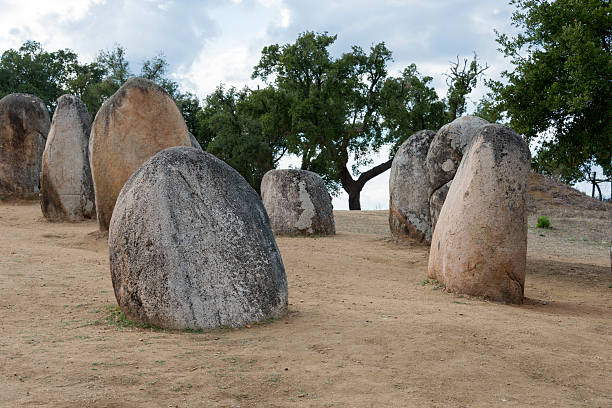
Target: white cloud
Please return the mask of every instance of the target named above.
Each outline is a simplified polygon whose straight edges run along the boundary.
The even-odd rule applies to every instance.
[[[198,58],[188,69],[181,73],[176,73],[175,78],[181,82],[186,82],[200,95],[206,95],[214,91],[219,84],[224,83],[227,87],[234,86],[238,88],[255,84],[250,79],[252,67],[257,63],[259,55],[251,52],[247,46],[236,44],[226,46],[212,45],[204,49],[200,54]]]

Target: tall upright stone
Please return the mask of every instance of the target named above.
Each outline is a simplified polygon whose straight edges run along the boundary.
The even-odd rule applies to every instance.
[[[89,162],[88,149],[91,121],[86,107],[80,99],[73,95],[62,95],[58,100],[47,139],[42,160],[40,202],[43,215],[48,219],[56,221],[77,221],[95,217],[94,191]]]
[[[431,143],[436,133],[430,130],[422,130],[409,137],[400,147],[394,157],[391,168],[389,179],[390,200],[389,205],[389,225],[393,237],[397,239],[410,238],[423,243],[429,243],[431,239],[431,225],[429,205],[429,181],[426,164],[426,158]]]
[[[174,329],[200,329],[224,326],[239,327],[265,319],[279,317],[287,308],[287,281],[281,257],[271,230],[267,215],[259,196],[239,173],[212,155],[192,147],[174,147],[159,152],[139,168],[123,187],[116,204],[109,229],[109,246],[111,275],[116,298],[122,312],[131,319]]]
[[[333,214],[332,200],[322,179],[318,174],[306,170],[288,169],[276,169],[268,171],[263,177],[261,184],[261,193],[263,204],[269,216],[273,232],[278,235],[335,235],[335,224]]]
[[[40,177],[41,159],[50,125],[49,113],[42,100],[33,95],[16,93],[7,95],[0,100],[0,198],[12,198],[31,199],[38,198]]]
[[[485,120],[476,116],[464,116],[456,119],[440,128],[436,134],[430,145],[426,160],[427,172],[429,179],[429,192],[430,206],[431,230],[435,229],[438,216],[449,188],[447,184],[453,180],[461,161],[465,151],[479,129],[484,126],[490,123]]]
[[[102,105],[93,122],[89,145],[90,161],[95,193],[95,202],[100,230],[107,231],[116,200],[124,184],[134,172],[147,160],[158,152],[166,148],[176,146],[192,146],[189,134],[181,113],[173,100],[163,89],[151,81],[141,78],[131,78],[121,88]]]
[[[520,136],[510,129],[500,125],[486,125],[477,131],[463,158],[449,190],[432,237],[428,269],[428,277],[444,283],[446,288],[454,292],[484,297],[497,301],[522,303],[524,291],[527,239],[526,208],[527,188],[530,166],[530,154],[528,146]]]

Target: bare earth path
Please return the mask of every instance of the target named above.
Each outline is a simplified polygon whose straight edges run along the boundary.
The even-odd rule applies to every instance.
[[[422,247],[397,244],[388,239],[387,212],[336,212],[338,235],[331,238],[278,238],[289,281],[290,312],[282,319],[249,328],[198,333],[161,331],[123,326],[111,321],[115,303],[111,284],[106,243],[93,222],[77,224],[49,223],[42,218],[38,203],[0,204],[0,406],[99,407],[202,407],[206,406],[325,407],[518,407],[531,406],[612,407],[612,279],[609,256],[610,216],[595,220],[551,218],[555,229],[546,232],[530,227],[526,295],[529,299],[524,306],[503,305],[451,294],[424,282],[428,251]]]

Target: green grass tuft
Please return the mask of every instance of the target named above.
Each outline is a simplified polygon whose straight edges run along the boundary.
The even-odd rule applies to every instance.
[[[537,228],[543,228],[547,229],[550,228],[551,224],[549,218],[545,216],[542,216],[538,218],[537,223]]]

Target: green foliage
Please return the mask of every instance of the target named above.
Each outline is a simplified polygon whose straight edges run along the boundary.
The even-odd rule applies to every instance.
[[[444,106],[430,85],[431,77],[420,77],[414,65],[407,67],[399,78],[389,77],[387,67],[392,58],[391,51],[382,43],[372,45],[368,52],[357,46],[337,58],[333,58],[328,50],[337,38],[326,33],[305,32],[299,35],[294,43],[282,45],[274,44],[263,49],[261,58],[253,73],[253,78],[260,78],[269,83],[283,99],[288,108],[274,116],[286,135],[288,151],[301,157],[301,168],[319,173],[333,192],[341,186],[349,195],[349,208],[360,209],[359,194],[365,183],[390,167],[392,160],[361,172],[362,167],[371,165],[371,153],[376,152],[384,145],[390,144],[396,147],[404,140],[418,130],[430,127],[436,129],[444,123]],[[349,158],[356,162],[349,171]]]
[[[393,143],[390,158],[394,155],[401,144],[410,136],[419,130],[432,129],[436,130],[446,122],[446,107],[443,101],[439,100],[436,92],[430,84],[433,78],[428,76],[420,77],[415,64],[411,64],[402,73],[401,77],[396,78],[390,77],[386,80],[381,93],[383,103],[381,109],[384,120],[382,125],[387,133],[386,142]]]
[[[78,65],[76,54],[68,49],[51,52],[44,51],[40,42],[28,41],[17,50],[11,49],[3,52],[0,58],[0,98],[11,93],[28,93],[38,96],[47,106],[53,112],[57,98],[63,94],[67,88],[69,82],[74,76],[75,69]]]
[[[545,216],[542,216],[538,218],[537,223],[537,228],[543,228],[547,229],[550,228],[551,224],[549,218]]]
[[[94,62],[86,64],[80,64],[75,53],[68,49],[51,52],[45,51],[40,43],[28,41],[17,50],[11,49],[4,52],[0,57],[0,98],[11,93],[21,92],[36,95],[45,103],[52,114],[58,97],[66,93],[78,96],[86,105],[90,114],[94,116],[104,101],[119,89],[122,84],[134,75],[130,69],[125,48],[117,44],[110,50],[101,50]],[[179,87],[177,83],[167,78],[168,64],[162,52],[157,56],[144,61],[140,75],[157,83],[163,88],[177,101],[177,105],[185,115],[189,130],[196,136],[200,131],[195,118],[200,103],[192,94],[179,92]]]
[[[449,87],[447,91],[448,118],[447,121],[450,122],[466,113],[466,97],[474,88],[477,84],[478,79],[489,66],[485,64],[483,68],[479,63],[475,52],[473,59],[468,65],[468,60],[464,59],[462,67],[458,57],[456,63],[451,61],[450,74],[447,74],[447,84]]]
[[[197,137],[199,142],[208,151],[235,168],[258,192],[264,173],[274,168],[286,150],[285,141],[287,136],[282,132],[283,126],[279,121],[287,115],[276,116],[275,112],[287,109],[282,103],[282,97],[278,96],[273,88],[268,88],[263,90],[251,91],[247,89],[239,90],[231,88],[226,91],[221,85],[217,90],[206,98],[203,109],[197,114],[197,121],[202,131]]]
[[[514,37],[498,33],[499,48],[514,66],[513,72],[503,72],[504,83],[492,80],[489,85],[493,90],[498,107],[506,113],[511,126],[530,141],[540,139],[541,147],[533,160],[535,169],[544,173],[559,175],[567,182],[583,180],[593,164],[600,165],[608,177],[612,176],[612,109],[611,105],[612,83],[612,3],[608,0],[511,0],[517,8],[512,18],[513,25],[523,31]]]
[[[142,323],[133,321],[128,319],[120,310],[118,306],[109,306],[108,309],[108,315],[106,319],[107,323],[111,325],[117,326],[119,328],[136,328],[153,329],[159,331],[164,329],[157,326],[146,323]]]

